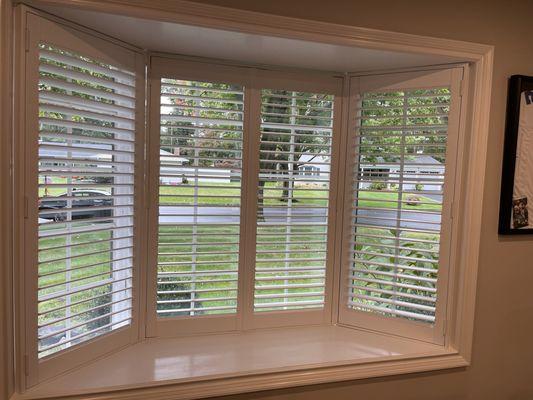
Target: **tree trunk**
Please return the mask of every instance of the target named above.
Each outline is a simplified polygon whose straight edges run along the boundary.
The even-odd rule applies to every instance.
[[[258,185],[258,202],[257,217],[258,221],[264,221],[264,202],[263,198],[264,194],[265,181],[263,180],[259,180]]]

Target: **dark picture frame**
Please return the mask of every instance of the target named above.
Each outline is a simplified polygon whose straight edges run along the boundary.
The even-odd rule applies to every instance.
[[[517,172],[517,153],[521,132],[520,125],[521,117],[520,112],[523,92],[527,103],[531,105],[531,109],[533,113],[533,76],[513,75],[509,80],[504,145],[501,186],[500,202],[499,225],[498,232],[503,235],[524,234],[533,234],[533,201],[533,197],[529,198],[522,196],[514,196],[516,180],[515,175]],[[532,168],[530,179],[533,181],[533,170]],[[528,203],[531,208],[532,212],[528,213]],[[533,150],[530,157],[533,163]]]

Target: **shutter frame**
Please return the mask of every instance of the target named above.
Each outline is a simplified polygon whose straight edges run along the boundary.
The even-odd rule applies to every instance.
[[[345,226],[343,236],[341,283],[339,298],[339,324],[347,326],[354,326],[412,338],[442,345],[446,343],[444,328],[449,300],[447,296],[449,271],[454,268],[455,253],[452,248],[452,232],[456,233],[451,216],[451,204],[457,194],[454,188],[460,178],[455,172],[461,168],[458,164],[459,114],[461,103],[460,86],[463,74],[463,67],[451,68],[453,69],[424,71],[360,77],[354,76],[350,79],[348,145],[349,150],[346,159],[346,182],[350,182],[345,191],[345,207],[343,211],[345,221],[350,221],[353,217],[353,189],[355,161],[350,163],[350,154],[354,155],[354,140],[356,133],[356,122],[360,116],[361,93],[365,90],[374,92],[426,89],[435,87],[446,86],[450,89],[450,105],[448,125],[448,139],[446,151],[446,168],[445,187],[452,188],[445,191],[442,212],[441,242],[439,275],[435,291],[439,293],[436,303],[436,320],[433,326],[418,322],[389,317],[348,307],[349,299],[347,284],[352,287],[358,283],[350,284],[349,272],[351,263],[350,248],[355,243],[348,226]],[[378,234],[362,234],[363,240],[374,237],[379,238]],[[420,238],[412,241],[416,246],[427,241]],[[374,281],[380,281],[380,277],[376,277]],[[377,132],[385,129],[377,128]]]
[[[240,163],[245,166],[249,139],[248,122],[243,111],[248,107],[250,87],[250,69],[220,65],[215,68],[212,64],[152,56],[150,63],[150,132],[148,151],[150,162],[149,183],[149,248],[147,324],[146,332],[148,337],[168,337],[185,336],[200,333],[234,331],[240,328],[242,313],[242,268],[244,249],[245,223],[232,223],[239,236],[226,238],[220,245],[238,245],[237,253],[232,252],[238,261],[236,288],[234,292],[237,298],[235,313],[160,318],[156,317],[157,259],[158,252],[171,252],[165,243],[160,243],[158,248],[158,225],[159,203],[169,205],[174,198],[185,202],[189,196],[183,195],[159,194],[160,158],[159,154],[161,140],[171,138],[170,134],[163,133],[162,129],[169,125],[161,122],[160,110],[162,98],[165,102],[173,98],[186,102],[197,101],[209,97],[219,100],[216,96],[199,96],[163,93],[162,86],[179,90],[184,85],[172,83],[161,83],[161,79],[229,84],[243,87],[243,101],[227,100],[233,107],[241,117],[241,122],[235,121],[239,126],[235,129],[222,129],[230,133],[242,132],[239,140],[225,138],[222,142],[231,147],[241,141]],[[214,193],[198,193],[198,199],[205,205],[198,207],[199,213],[205,214],[204,219],[214,212],[205,211],[208,200],[229,199],[233,202],[240,201],[240,212],[235,217],[245,222],[246,216],[244,197],[247,175],[241,166],[232,172],[231,176],[241,176],[241,191],[234,190],[235,194],[222,195]],[[191,152],[201,148],[210,141],[199,137],[196,144],[187,143],[183,149]],[[218,182],[221,177],[217,177],[217,167],[206,167],[203,174]],[[200,183],[204,190],[217,190],[217,185],[207,182]],[[207,124],[204,129],[209,135],[221,129]],[[220,106],[203,106],[204,111],[220,112]],[[208,156],[199,158],[205,163],[215,162],[217,158]],[[199,111],[185,102],[183,107],[175,107],[181,111],[187,109]],[[212,291],[198,289],[198,293],[205,294],[204,298],[209,298]],[[175,173],[165,172],[164,176],[169,179],[175,178]],[[187,179],[193,180],[195,175],[192,168]],[[208,234],[204,232],[206,240],[216,235],[212,232]],[[208,118],[205,122],[226,122]],[[177,249],[174,253],[191,253]],[[181,218],[183,213],[179,212],[174,217]],[[179,290],[175,294],[182,294],[187,291]],[[209,145],[204,150],[215,146]],[[193,243],[193,239],[185,241]],[[223,309],[214,311],[227,311]],[[180,118],[186,120],[191,118]]]
[[[28,49],[22,62],[22,68],[26,73],[21,102],[25,106],[23,123],[25,136],[21,143],[20,149],[27,161],[21,173],[24,177],[23,191],[28,201],[28,216],[21,231],[22,239],[26,245],[21,257],[24,261],[24,302],[25,316],[22,329],[26,334],[26,338],[23,342],[24,351],[28,356],[28,373],[24,386],[29,387],[37,383],[134,341],[138,338],[138,296],[139,272],[137,266],[138,260],[139,242],[137,232],[143,219],[141,215],[128,229],[133,231],[131,240],[136,244],[133,253],[135,260],[132,271],[134,282],[130,289],[132,296],[132,310],[133,322],[127,327],[123,327],[38,361],[37,354],[37,270],[37,241],[34,235],[37,230],[37,207],[33,207],[39,196],[35,181],[37,174],[38,147],[37,136],[39,130],[37,118],[39,97],[37,89],[39,78],[39,43],[46,43],[56,48],[61,48],[71,54],[83,55],[88,60],[96,60],[103,64],[116,66],[120,69],[128,69],[135,82],[135,89],[131,94],[132,99],[144,98],[144,56],[132,48],[127,48],[104,36],[82,28],[75,28],[53,22],[29,12],[26,21],[27,28],[24,33],[27,37]],[[136,127],[136,140],[133,150],[136,158],[135,185],[143,190],[138,180],[142,175],[142,153],[138,151],[143,140],[144,131],[143,127],[144,113],[141,102],[134,101],[131,106]],[[86,107],[96,105],[89,101],[85,103],[79,102],[77,106]],[[62,106],[66,105],[63,97],[63,103],[54,103]],[[106,305],[115,310],[115,305]],[[51,252],[63,251],[59,248]],[[114,322],[119,323],[116,319],[110,317]]]

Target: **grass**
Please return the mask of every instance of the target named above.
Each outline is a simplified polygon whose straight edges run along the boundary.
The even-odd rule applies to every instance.
[[[44,276],[38,279],[40,287],[49,287],[40,291],[40,295],[58,293],[66,288],[67,269],[91,266],[69,272],[72,290],[92,282],[103,282],[111,277],[112,265],[112,249],[108,240],[111,236],[110,230],[96,233],[82,233],[70,235],[70,244],[77,245],[68,249],[61,247],[67,245],[66,236],[39,239],[39,274]],[[238,263],[238,227],[199,225],[194,233],[191,226],[169,226],[160,226],[159,254],[160,272],[188,272],[193,262],[198,263],[195,271],[236,271]],[[285,227],[270,227],[259,225],[258,249],[257,264],[265,268],[324,266],[326,243],[316,243],[327,239],[324,227],[307,226],[292,227],[289,237]],[[224,272],[218,275],[202,277],[207,282],[195,284],[191,283],[169,284],[165,288],[186,291],[193,288],[218,291],[199,294],[200,298],[212,299],[201,304],[205,307],[235,306],[235,300],[216,300],[221,297],[234,297],[236,292],[236,282],[208,282],[217,279],[233,279],[235,274]],[[321,300],[321,295],[297,298],[298,294],[316,293],[317,288],[295,289],[259,289],[274,283],[280,284],[323,283],[323,278],[298,278],[311,273],[291,271],[283,280],[257,282],[257,294],[292,294],[291,300]],[[97,289],[92,289],[71,296],[71,302],[81,302],[69,309],[72,314],[81,313],[109,301],[110,297],[103,296],[94,301],[82,302],[86,299],[111,291],[111,284]],[[195,190],[190,185],[161,187],[161,203],[168,205],[191,204]],[[326,206],[327,201],[323,187],[299,186],[294,191],[294,196],[297,200],[296,206]],[[358,202],[360,207],[396,208],[397,193],[373,193],[365,192],[365,197]],[[38,322],[43,323],[67,316],[64,308],[53,312],[46,312],[65,305],[65,298],[60,298],[40,303],[39,310],[42,314]],[[199,189],[199,196],[239,196],[238,183],[224,184],[209,183],[213,188]],[[281,192],[269,182],[264,190],[265,206],[284,205],[279,199]],[[380,245],[394,244],[394,236],[389,239],[365,238],[367,251],[386,252]],[[213,197],[202,197],[198,204],[211,205],[239,205],[240,198],[221,199]],[[405,205],[405,209],[430,210],[440,210],[440,204],[421,195],[421,201],[434,204],[414,206]],[[94,311],[82,315],[73,323],[82,322],[95,317]],[[265,271],[257,274],[258,278],[269,278],[283,274]],[[177,295],[161,295],[160,300],[175,300]],[[373,260],[384,263],[391,256],[386,254]],[[52,195],[64,194],[64,189],[58,188],[47,194]],[[285,258],[284,252],[290,250],[287,261],[273,261]],[[263,304],[282,299],[262,299]],[[109,312],[109,307],[103,307],[97,312]],[[67,181],[56,178],[53,183],[64,183]],[[417,237],[417,234],[408,234],[405,239]],[[182,306],[187,307],[190,303],[183,301]],[[402,250],[401,254],[409,254],[408,250]],[[43,224],[42,230],[51,229]],[[388,231],[384,235],[393,235]],[[59,322],[58,328],[65,322]],[[40,195],[44,194],[42,187]]]
[[[216,197],[200,197],[197,204],[204,205],[240,205],[240,198],[230,197],[240,195],[240,183],[214,183],[210,182],[205,184],[216,188],[198,188],[198,196],[218,196]],[[190,185],[167,186],[162,186],[160,190],[160,203],[166,205],[191,204],[194,200],[194,188]],[[297,185],[294,191],[293,198],[297,200],[297,205],[323,206],[327,205],[328,200],[323,197],[327,197],[327,192],[323,190],[324,186]],[[360,207],[387,208],[395,209],[397,206],[398,194],[387,192],[365,192],[361,194],[358,203]],[[281,192],[280,188],[272,183],[267,183],[263,194],[265,198],[264,205],[280,205]],[[422,195],[417,195],[421,202],[430,204],[418,205],[409,205],[404,203],[403,209],[410,210],[440,211],[441,205],[436,201]],[[402,200],[406,201],[410,194],[404,194]]]

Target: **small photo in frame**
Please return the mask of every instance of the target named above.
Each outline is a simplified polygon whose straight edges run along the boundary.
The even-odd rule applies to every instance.
[[[528,215],[527,201],[527,197],[523,197],[525,198],[513,199],[513,228],[517,229],[529,226]]]
[[[509,82],[504,150],[502,174],[499,227],[499,234],[533,234],[533,218],[528,217],[533,214],[533,77],[520,75],[512,75]]]

